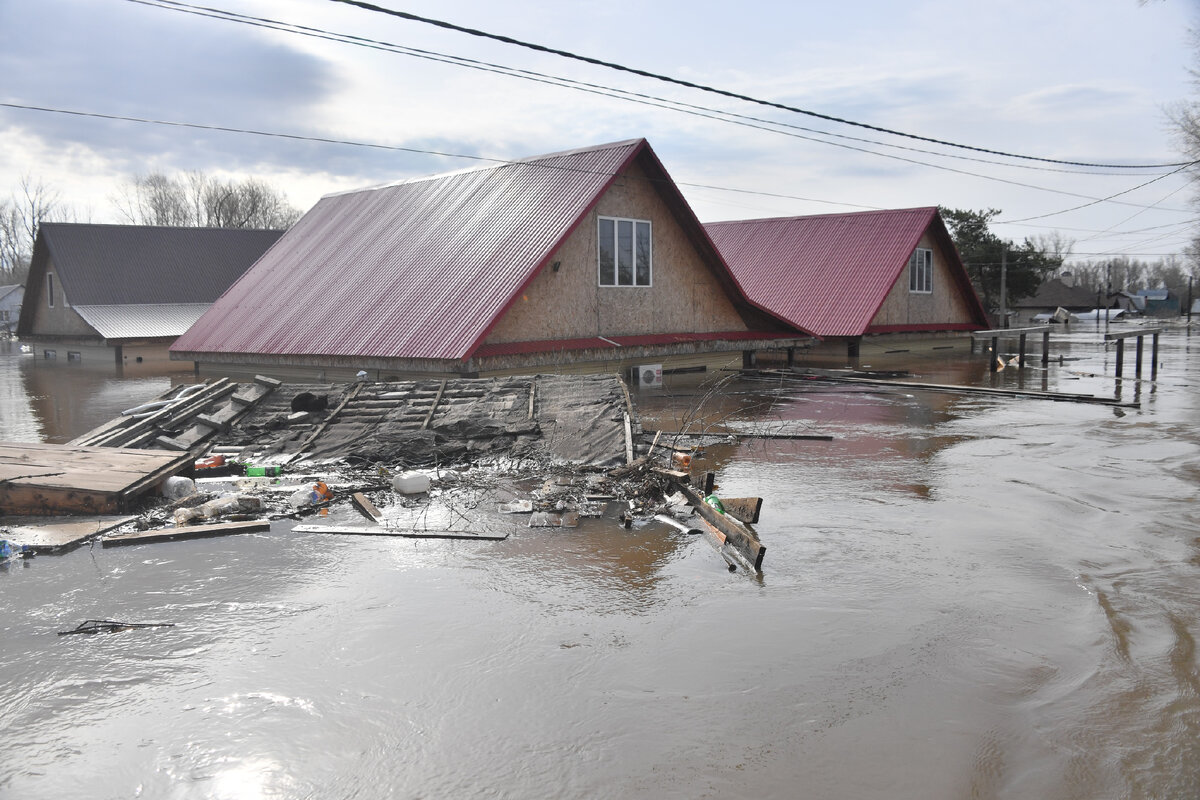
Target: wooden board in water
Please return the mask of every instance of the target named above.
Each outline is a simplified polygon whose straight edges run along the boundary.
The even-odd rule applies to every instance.
[[[138,496],[155,487],[165,479],[191,468],[191,455],[131,449],[28,443],[0,442],[0,515],[110,514],[128,511]]]
[[[133,532],[105,537],[102,541],[103,548],[136,544],[161,542],[185,539],[204,538],[270,530],[270,520],[257,520],[181,526],[172,528]]]
[[[13,527],[1,537],[21,545],[28,545],[37,553],[48,553],[59,552],[79,545],[92,537],[121,526],[136,519],[136,516],[102,516],[83,519],[73,518],[35,525],[22,525]]]

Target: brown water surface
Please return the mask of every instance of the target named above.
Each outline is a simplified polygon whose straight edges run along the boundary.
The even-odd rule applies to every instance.
[[[768,550],[761,579],[729,572],[708,541],[653,524],[627,531],[606,520],[567,530],[522,528],[510,518],[484,515],[488,527],[512,532],[505,542],[401,541],[295,533],[284,524],[266,534],[110,549],[95,547],[0,568],[0,730],[4,730],[0,798],[742,797],[881,798],[1187,798],[1200,788],[1200,672],[1194,652],[1200,613],[1200,355],[1200,341],[1174,331],[1164,337],[1158,383],[1124,381],[1126,408],[873,387],[732,380],[719,387],[681,380],[667,393],[637,396],[647,426],[676,430],[682,423],[833,434],[833,441],[751,440],[709,448],[702,457],[726,496],[761,495],[766,499],[759,531]],[[64,439],[169,386],[169,377],[90,382],[14,365],[10,357],[0,378],[1,437]],[[978,360],[911,358],[903,364],[921,380],[1114,395],[1113,355],[1088,331],[1058,339],[1065,362],[992,376]],[[89,617],[172,622],[178,627],[88,637],[55,635]],[[119,397],[99,419],[83,422],[82,397]]]

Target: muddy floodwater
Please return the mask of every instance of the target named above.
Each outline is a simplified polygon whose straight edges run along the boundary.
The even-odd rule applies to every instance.
[[[588,520],[576,530],[512,528],[505,542],[376,539],[293,532],[285,521],[268,533],[107,549],[95,546],[0,567],[0,798],[909,798],[957,800],[964,798],[1192,798],[1200,796],[1200,503],[1200,339],[1175,329],[1162,337],[1158,382],[1124,380],[1120,397],[1137,408],[871,387],[729,379],[715,392],[697,380],[635,397],[647,428],[692,424],[831,434],[833,441],[755,439],[708,448],[701,461],[716,472],[720,495],[765,497],[759,532],[767,550],[762,577],[729,571],[708,540],[654,524],[625,530],[610,520]],[[99,376],[41,364],[10,350],[0,353],[0,438],[66,440],[181,378]],[[980,358],[893,355],[873,368],[910,370],[918,380],[1115,396],[1114,351],[1087,329],[1054,338],[1062,363],[990,375]],[[176,626],[88,636],[56,636],[89,617],[172,623]]]

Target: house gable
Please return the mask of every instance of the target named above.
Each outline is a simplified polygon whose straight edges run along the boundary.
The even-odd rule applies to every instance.
[[[747,324],[712,264],[696,247],[643,161],[639,159],[629,164],[581,218],[565,241],[551,253],[547,262],[490,331],[484,346],[516,342],[652,335],[665,332],[712,333],[748,330]],[[601,286],[599,271],[599,231],[601,218],[650,222],[650,286]]]
[[[865,331],[873,333],[931,330],[973,329],[979,327],[967,295],[963,293],[961,284],[952,268],[953,262],[938,239],[927,229],[914,250],[930,251],[932,255],[932,279],[928,291],[913,291],[911,273],[911,261],[906,260],[889,292]]]
[[[24,337],[33,336],[62,337],[101,340],[99,332],[89,325],[70,304],[69,284],[64,281],[52,255],[44,232],[39,231],[35,244],[17,329],[18,335]]]
[[[865,333],[910,330],[950,330],[987,327],[986,316],[935,207],[709,223],[705,227],[751,300],[791,323],[820,337],[858,337]],[[956,291],[968,314],[963,320],[951,309],[958,301],[945,298],[946,309],[957,321],[932,323],[925,321],[943,313],[935,307],[937,291],[914,305],[911,298],[900,296],[900,286],[908,294],[908,259],[921,241],[927,241],[935,252],[934,284]]]

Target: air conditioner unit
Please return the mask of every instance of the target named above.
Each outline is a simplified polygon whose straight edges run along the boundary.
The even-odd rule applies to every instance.
[[[662,387],[662,364],[651,364],[649,365],[640,365],[633,368],[637,385],[643,387]]]

